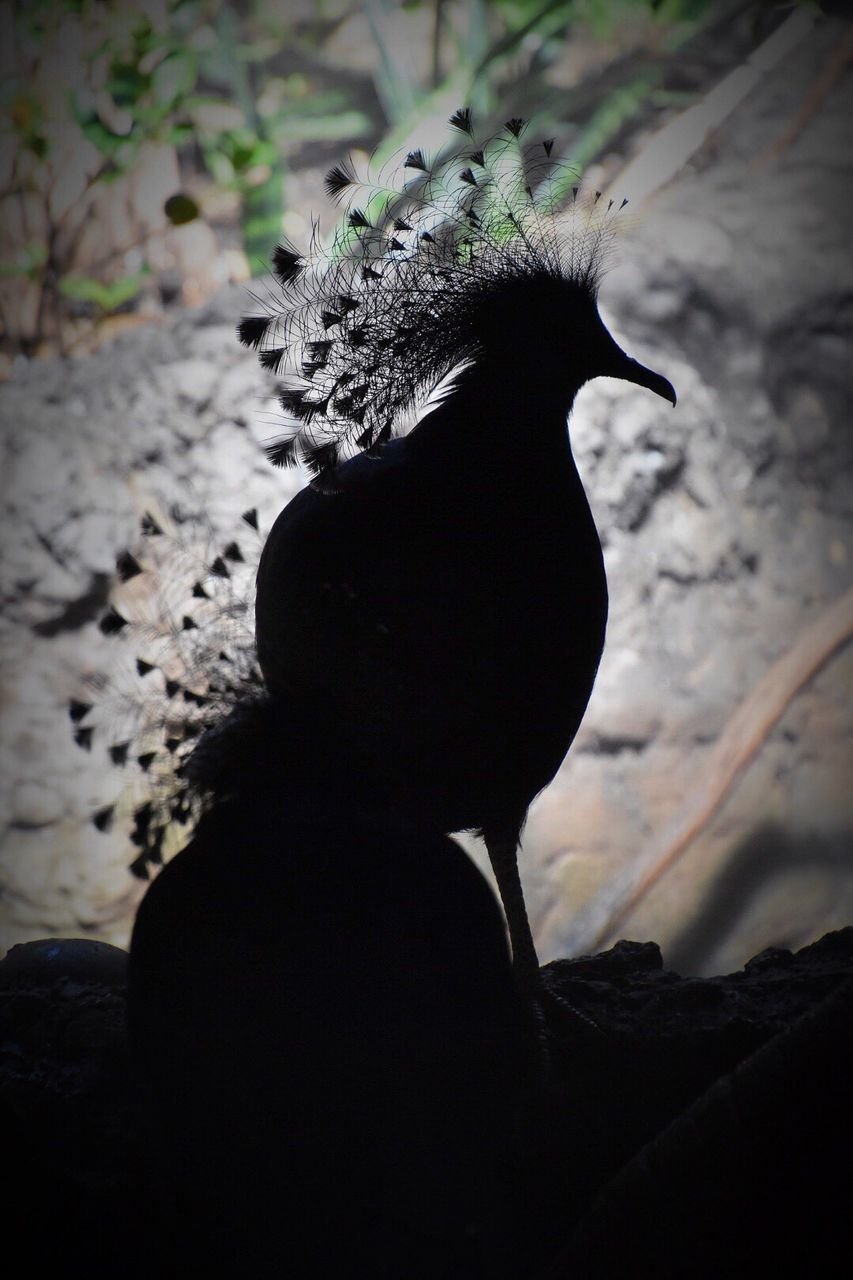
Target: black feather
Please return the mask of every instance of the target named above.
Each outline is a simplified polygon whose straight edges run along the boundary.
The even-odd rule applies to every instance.
[[[306,350],[308,351],[311,362],[319,367],[323,365],[327,362],[332,346],[332,340],[315,340],[306,344]]]
[[[334,201],[339,200],[345,191],[356,183],[357,179],[350,161],[343,161],[332,167],[327,173],[324,180],[324,186],[328,198]]]
[[[422,149],[415,149],[408,153],[404,162],[404,168],[409,168],[424,172],[429,172]]]
[[[117,571],[122,581],[126,582],[137,576],[143,572],[142,567],[134,556],[129,551],[125,550],[117,556],[116,565]]]
[[[325,474],[334,469],[338,461],[338,447],[333,443],[327,443],[306,448],[303,452],[305,464],[311,473],[318,476]]]
[[[115,811],[115,805],[111,804],[97,811],[93,816],[92,820],[95,827],[102,832],[107,832],[112,828]]]
[[[108,610],[102,617],[99,622],[99,628],[103,634],[108,635],[118,634],[127,624],[127,619],[122,616],[115,607],[111,605]]]
[[[285,412],[298,416],[300,407],[305,397],[306,393],[305,388],[295,388],[285,387],[280,389],[278,400],[281,407]]]
[[[249,526],[257,531],[259,527],[258,522],[258,513],[256,508],[251,508],[242,513],[241,519]]]
[[[93,727],[87,727],[85,726],[80,728],[74,733],[73,737],[75,744],[85,750],[90,750],[94,731]]]
[[[150,879],[149,860],[145,853],[141,853],[137,858],[133,860],[129,866],[130,872],[138,879],[147,881]]]
[[[273,348],[259,353],[258,360],[262,367],[269,372],[276,373],[285,354],[285,348]]]
[[[207,592],[202,583],[197,581],[193,584],[192,594],[194,598],[205,599],[210,599],[209,593]]]
[[[320,399],[306,399],[302,401],[299,412],[300,420],[309,424],[317,417],[326,417],[331,396]],[[310,372],[307,376],[312,376],[321,366],[312,366]]]
[[[141,533],[146,536],[155,536],[162,535],[163,531],[159,524],[149,512],[145,512],[140,522]]]
[[[271,323],[271,316],[264,317],[245,317],[239,322],[237,330],[238,339],[242,345],[256,350],[264,338]]]
[[[141,677],[145,676],[155,669],[154,665],[140,658],[137,658],[136,663],[136,669],[139,676]]]
[[[514,117],[505,123],[506,129],[514,136],[518,138],[526,126],[526,121],[522,118],[518,117]]]
[[[79,724],[89,713],[92,709],[92,704],[83,702],[73,698],[69,703],[69,716],[73,724]]]
[[[298,440],[295,436],[265,446],[265,453],[270,462],[277,467],[288,467],[295,466],[299,463]]]
[[[238,544],[236,541],[231,541],[223,550],[223,556],[230,561],[237,563],[244,563],[244,557]]]
[[[131,841],[138,845],[144,845],[146,835],[154,813],[152,802],[147,800],[133,812],[134,825],[130,835]]]
[[[130,745],[129,741],[115,744],[109,747],[109,755],[112,763],[118,766],[123,766],[126,762]]]
[[[473,131],[471,109],[467,107],[463,107],[456,110],[453,115],[449,118],[448,124],[454,128],[471,136]]]
[[[304,268],[304,259],[293,249],[286,245],[278,245],[274,251],[272,257],[273,270],[282,285],[289,285],[300,275]]]
[[[192,617],[188,615],[184,615],[182,619],[182,630],[187,631],[197,629],[198,625]]]
[[[209,572],[214,576],[225,579],[230,578],[230,572],[222,556],[217,556],[209,567]]]

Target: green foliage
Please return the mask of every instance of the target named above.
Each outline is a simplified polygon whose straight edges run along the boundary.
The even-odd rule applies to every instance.
[[[42,242],[32,242],[24,246],[20,250],[11,261],[0,263],[0,278],[37,280],[41,274],[46,263],[48,254],[46,245]]]
[[[18,0],[12,5],[20,73],[0,87],[5,133],[18,158],[3,200],[28,195],[50,209],[47,195],[61,170],[66,134],[56,127],[60,113],[95,150],[95,162],[80,200],[82,209],[99,188],[134,170],[143,146],[151,142],[177,149],[184,176],[238,196],[244,249],[253,267],[267,261],[271,246],[280,239],[284,205],[285,157],[304,147],[358,143],[374,151],[379,165],[400,149],[418,145],[424,132],[462,101],[470,105],[485,128],[508,108],[524,111],[535,100],[544,128],[572,130],[572,160],[579,168],[591,162],[646,102],[665,87],[659,66],[628,67],[608,79],[609,90],[592,112],[586,103],[576,114],[573,93],[549,90],[545,73],[576,33],[611,42],[639,15],[661,32],[658,49],[669,52],[713,10],[714,0],[317,0],[313,6],[292,6],[285,0],[105,0]],[[89,303],[102,315],[132,302],[144,284],[144,270],[104,285],[75,263],[66,212],[46,233],[46,244],[13,245],[1,274],[35,282],[47,300],[40,317],[63,299]],[[84,54],[68,65],[64,107],[38,73],[42,63],[66,67],[59,55],[67,28]],[[167,226],[183,226],[204,216],[204,198],[189,195],[183,186],[165,204]],[[357,30],[369,38],[362,71],[351,70],[340,52],[329,52],[341,32],[350,41]],[[105,259],[97,269],[116,267]]]
[[[108,314],[116,311],[130,302],[137,296],[148,273],[147,268],[136,273],[126,276],[107,284],[91,276],[69,274],[64,276],[60,282],[59,289],[64,296],[75,301],[93,304],[102,314]]]

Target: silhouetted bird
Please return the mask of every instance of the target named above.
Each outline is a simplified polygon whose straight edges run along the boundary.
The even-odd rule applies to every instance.
[[[272,371],[296,366],[300,374],[281,390],[281,403],[296,421],[293,434],[267,450],[278,465],[304,459],[318,479],[289,503],[268,534],[257,576],[256,631],[259,666],[283,716],[314,723],[347,745],[344,761],[376,808],[403,811],[439,833],[475,828],[483,834],[505,908],[517,974],[530,987],[538,980],[538,965],[517,869],[517,847],[529,804],[556,773],[577,731],[592,689],[604,642],[608,595],[600,543],[570,446],[566,420],[578,389],[598,375],[628,380],[676,403],[672,384],[622,352],[596,310],[602,258],[618,210],[599,198],[583,200],[551,158],[552,142],[522,147],[523,121],[514,120],[482,146],[475,142],[467,109],[450,119],[462,141],[429,164],[421,151],[408,153],[399,187],[380,183],[362,189],[349,165],[336,166],[326,178],[330,195],[365,190],[329,250],[280,248],[273,259],[283,299],[240,324],[240,336]],[[444,378],[440,396],[405,438],[387,441]],[[562,191],[570,196],[567,213],[554,214]]]

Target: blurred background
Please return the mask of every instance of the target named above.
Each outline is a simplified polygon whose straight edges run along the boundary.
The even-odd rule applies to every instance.
[[[626,349],[673,380],[680,397],[676,411],[605,380],[583,389],[571,423],[574,447],[606,549],[612,611],[605,656],[587,717],[562,772],[532,808],[520,862],[542,959],[598,948],[621,936],[660,941],[667,963],[685,973],[732,971],[765,946],[795,947],[853,920],[850,530],[853,284],[850,247],[853,29],[842,5],[699,0],[128,0],[30,0],[0,9],[3,114],[0,165],[0,400],[3,491],[0,947],[53,933],[126,943],[144,882],[131,873],[130,815],[146,780],[114,762],[102,741],[75,745],[68,699],[120,685],[134,638],[105,636],[96,624],[111,601],[130,607],[114,566],[147,511],[190,542],[227,543],[248,507],[259,510],[259,531],[229,589],[250,609],[252,571],[264,531],[305,476],[272,471],[260,448],[281,422],[269,383],[233,333],[276,242],[331,231],[339,214],[323,194],[324,172],[349,152],[360,169],[414,146],[440,146],[451,111],[470,104],[484,136],[511,116],[532,117],[530,137],[553,138],[588,186],[631,200],[602,294],[602,311]],[[133,588],[139,618],[174,613],[193,575],[187,552]],[[118,818],[108,826],[91,818],[115,803]],[[476,841],[461,839],[483,866]]]

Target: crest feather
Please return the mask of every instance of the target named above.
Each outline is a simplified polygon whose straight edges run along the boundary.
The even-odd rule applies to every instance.
[[[499,133],[478,140],[470,108],[460,107],[448,120],[456,137],[429,163],[422,148],[414,148],[373,177],[361,181],[349,159],[333,167],[325,177],[328,197],[345,203],[343,221],[326,247],[315,228],[309,250],[302,256],[289,244],[276,249],[272,262],[282,293],[266,315],[241,322],[240,340],[257,349],[262,366],[287,377],[278,400],[292,420],[289,436],[271,443],[266,454],[276,466],[291,466],[303,460],[314,475],[324,475],[355,451],[375,449],[410,422],[413,411],[460,362],[476,359],[492,317],[509,304],[538,306],[546,285],[552,296],[562,281],[595,295],[603,258],[620,211],[611,202],[578,198],[578,175],[554,154],[554,139],[523,143],[527,121],[512,116]]]

